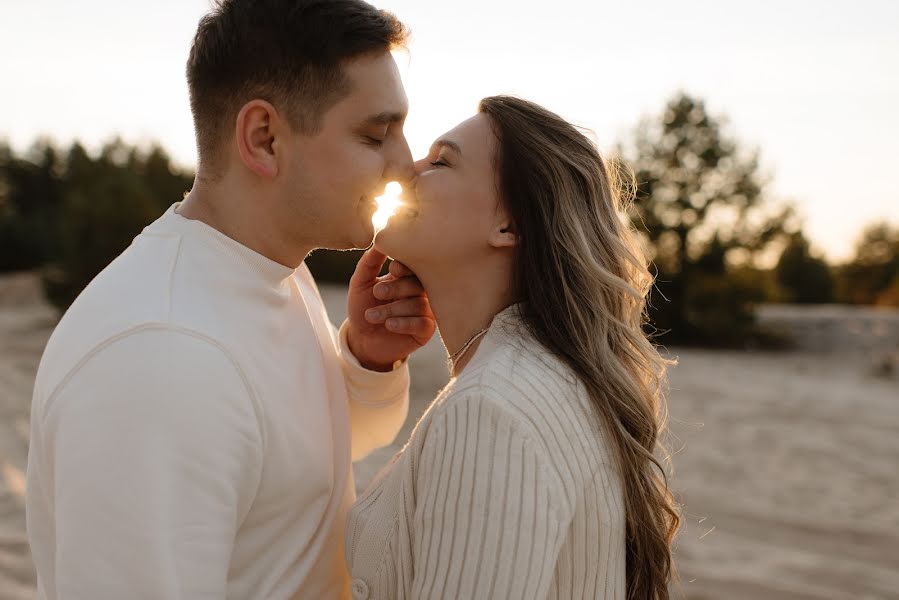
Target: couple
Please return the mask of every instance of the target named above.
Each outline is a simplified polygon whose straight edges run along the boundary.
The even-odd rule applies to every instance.
[[[34,392],[27,484],[27,521],[41,599],[202,598],[271,599],[414,598],[666,598],[676,512],[653,457],[660,425],[664,363],[641,331],[643,303],[651,280],[632,234],[622,222],[615,177],[590,141],[564,120],[534,104],[510,97],[484,98],[475,115],[437,140],[426,158],[413,163],[402,130],[408,104],[390,50],[405,43],[407,31],[395,17],[358,0],[223,0],[200,23],[186,68],[200,158],[193,190],[146,230],[88,286],[60,322],[43,355]],[[409,379],[406,357],[432,337],[436,326],[448,351],[452,380],[421,419],[408,443],[355,503],[351,461],[392,442],[407,416]],[[361,259],[350,284],[347,320],[335,330],[303,260],[315,247],[351,248],[371,245],[373,199],[391,179],[405,184],[404,205]],[[388,275],[378,277],[387,255],[395,258]]]

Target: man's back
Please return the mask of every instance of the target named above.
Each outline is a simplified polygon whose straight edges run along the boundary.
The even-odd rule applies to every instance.
[[[43,597],[229,597],[244,598],[345,597],[346,577],[340,544],[345,513],[353,498],[346,385],[334,337],[306,267],[292,270],[253,252],[200,222],[184,219],[171,209],[145,232],[85,290],[57,327],[42,360],[34,393],[27,505],[29,533]]]

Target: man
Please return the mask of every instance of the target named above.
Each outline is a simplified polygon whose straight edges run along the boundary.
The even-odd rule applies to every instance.
[[[406,180],[413,171],[402,128],[408,105],[390,50],[405,42],[406,31],[394,17],[358,0],[223,0],[200,22],[186,68],[199,153],[197,178],[189,195],[148,228],[77,299],[54,332],[42,360],[34,391],[27,497],[27,520],[41,598],[266,598],[345,598],[350,594],[342,547],[345,514],[354,497],[350,460],[391,442],[407,415],[408,371],[402,360],[431,337],[436,326],[419,282],[400,266],[379,285],[378,273],[386,257],[371,250],[362,258],[350,286],[347,322],[335,332],[303,260],[312,249],[366,247],[372,239],[373,199],[390,179]]]

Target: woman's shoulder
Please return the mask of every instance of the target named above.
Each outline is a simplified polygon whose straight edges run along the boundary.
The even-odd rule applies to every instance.
[[[459,378],[444,399],[444,407],[453,411],[477,405],[477,418],[505,424],[517,435],[538,446],[550,461],[557,464],[570,461],[573,455],[589,455],[588,461],[594,466],[609,460],[609,454],[598,418],[586,390],[572,370],[560,359],[543,347],[524,330],[508,328],[486,340],[491,344],[486,353]]]
[[[489,360],[481,362],[465,381],[459,381],[449,390],[424,435],[439,442],[453,437],[453,448],[471,447],[474,460],[492,461],[491,451],[518,449],[522,468],[537,468],[550,489],[556,490],[561,514],[570,514],[584,490],[595,484],[595,474],[617,468],[602,425],[582,396],[581,387],[544,357],[531,356],[511,348],[503,348],[492,354]]]
[[[584,406],[575,407],[570,405],[581,405],[584,394],[578,377],[561,359],[547,349],[534,338],[520,320],[507,317],[492,327],[475,359],[457,381],[452,394],[456,396],[475,393],[500,410],[508,411],[540,424],[556,410],[563,411],[569,409],[583,413]],[[547,403],[546,398],[553,398],[555,402]]]

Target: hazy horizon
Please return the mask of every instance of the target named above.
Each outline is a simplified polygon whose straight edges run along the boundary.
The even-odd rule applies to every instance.
[[[553,3],[551,13],[528,10],[521,3],[461,1],[450,6],[387,0],[375,4],[396,13],[414,32],[409,54],[398,58],[412,108],[405,130],[414,154],[420,157],[434,138],[472,114],[481,96],[510,92],[535,100],[578,124],[592,129],[604,151],[625,140],[641,117],[659,113],[672,95],[680,90],[704,99],[713,115],[727,116],[727,130],[747,150],[759,148],[763,173],[771,174],[770,198],[796,203],[813,245],[834,262],[847,258],[863,226],[882,219],[899,225],[899,181],[893,176],[899,121],[899,3],[869,0],[847,5],[801,1],[733,6],[703,0],[672,5],[655,0],[627,6],[565,1]],[[35,0],[3,7],[0,23],[0,78],[15,85],[0,97],[0,108],[7,119],[0,132],[18,151],[44,135],[63,145],[79,138],[92,151],[116,135],[131,143],[159,142],[182,167],[194,168],[195,147],[183,68],[197,21],[210,7],[206,0],[162,0],[144,11],[106,0],[86,0],[75,5],[57,0]]]

